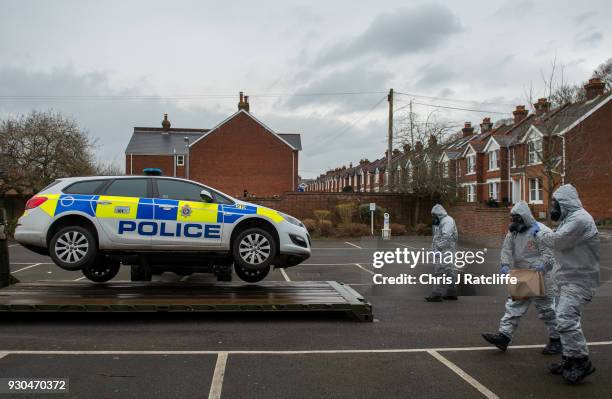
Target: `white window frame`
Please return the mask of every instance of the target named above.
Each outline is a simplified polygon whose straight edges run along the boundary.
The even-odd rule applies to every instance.
[[[511,167],[516,167],[516,154],[515,147],[512,147],[511,150]]]
[[[499,182],[495,181],[496,182],[489,182],[488,184],[489,198],[493,198],[494,200],[499,201]]]
[[[492,150],[488,152],[488,170],[490,171],[499,170],[499,151],[497,148],[496,150]]]
[[[536,204],[543,204],[543,192],[542,183],[540,178],[530,178],[528,181],[529,199],[529,203]],[[535,182],[535,188],[532,188],[532,182]],[[536,194],[534,199],[534,193]]]
[[[176,155],[176,166],[185,166],[185,156],[183,155]]]
[[[469,202],[476,202],[476,184],[468,184],[464,187],[466,187],[466,201]]]
[[[442,163],[442,174],[444,178],[448,178],[449,176],[449,162],[451,161],[447,161]]]
[[[466,175],[476,174],[476,155],[474,154],[475,155],[470,155],[466,156]]]
[[[534,139],[527,142],[528,156],[528,164],[530,165],[541,164],[542,148],[542,138],[537,138],[539,139]]]

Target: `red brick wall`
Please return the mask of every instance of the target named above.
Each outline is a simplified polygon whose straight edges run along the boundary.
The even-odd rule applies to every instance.
[[[125,171],[126,175],[142,175],[145,168],[161,168],[164,175],[167,176],[173,176],[174,170],[174,157],[171,155],[134,155],[126,154],[126,166]],[[176,177],[185,177],[185,168],[183,167],[177,166],[176,171]]]
[[[306,192],[302,193],[286,193],[278,198],[250,198],[248,201],[286,213],[301,219],[314,218],[313,210],[329,210],[335,213],[335,206],[341,203],[353,202],[359,204],[366,204],[373,202],[386,209],[390,214],[391,223],[401,223],[409,225],[414,225],[416,203],[417,199],[413,196],[393,193],[325,193]],[[418,220],[430,224],[430,212],[433,204],[430,200],[420,199]]]
[[[199,141],[191,147],[190,172],[190,178],[218,189],[230,195],[241,196],[244,190],[259,196],[271,196],[294,190],[297,183],[297,153],[251,118],[243,113],[239,114]]]
[[[481,208],[473,204],[464,203],[460,203],[447,207],[447,211],[456,221],[460,242],[475,244],[480,246],[495,247],[501,246],[504,237],[507,231],[507,226],[509,222],[509,209],[505,208]]]

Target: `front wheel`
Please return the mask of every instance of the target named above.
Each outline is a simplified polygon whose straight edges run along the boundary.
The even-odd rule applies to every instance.
[[[82,272],[85,277],[92,281],[96,282],[101,283],[109,281],[115,277],[118,273],[120,268],[120,262],[110,259],[104,256],[100,256],[93,265],[87,265],[83,267]]]
[[[243,280],[249,282],[256,282],[262,280],[269,272],[272,263],[277,251],[277,245],[270,233],[260,228],[251,228],[245,230],[238,234],[232,245],[232,252],[235,263],[235,270],[237,275]]]
[[[95,237],[89,229],[79,226],[68,226],[62,228],[54,234],[50,241],[49,249],[49,253],[54,263],[63,269],[71,271],[79,270],[87,266],[95,265],[95,261],[97,256],[97,247]]]

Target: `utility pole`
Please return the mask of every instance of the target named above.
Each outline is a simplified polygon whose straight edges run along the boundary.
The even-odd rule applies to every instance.
[[[414,148],[414,122],[413,124],[414,118],[413,120],[414,117],[412,105],[412,99],[411,97],[409,104],[409,114],[410,128],[411,144],[411,148]]]
[[[392,169],[391,161],[393,145],[393,96],[394,92],[393,88],[390,88],[388,96],[389,111],[388,118],[388,142],[387,157],[386,184],[387,190],[385,191],[390,191],[391,187],[391,167]]]

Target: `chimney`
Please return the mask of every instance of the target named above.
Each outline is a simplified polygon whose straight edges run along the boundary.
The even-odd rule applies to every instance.
[[[389,151],[387,150],[385,150],[385,158],[388,158],[389,156]]]
[[[393,156],[396,156],[400,154],[401,152],[400,150],[396,148],[397,149],[393,149],[393,153],[392,151]]]
[[[428,147],[433,147],[437,145],[437,137],[436,139],[435,135],[431,134],[428,139]]]
[[[238,105],[238,110],[244,110],[249,113],[249,109],[248,96],[244,96],[244,94],[242,91],[239,93],[240,99]]]
[[[471,122],[466,121],[462,130],[463,134],[463,137],[467,137],[472,135],[474,131],[474,129],[471,125]]]
[[[411,147],[410,144],[404,144],[403,146],[403,150],[406,154],[410,152],[411,151]]]
[[[584,85],[584,89],[586,93],[587,100],[591,100],[598,96],[603,94],[605,86],[605,83],[601,79],[597,78],[590,78],[588,83]]]
[[[164,114],[164,118],[162,122],[162,126],[163,130],[167,131],[170,129],[171,125],[170,121],[168,119],[168,114]]]
[[[415,151],[420,152],[423,150],[423,145],[421,141],[419,140],[417,141],[416,142],[415,147]]]
[[[537,102],[538,103],[533,104],[536,112],[536,116],[540,116],[546,114],[550,109],[551,104],[550,103],[546,98],[539,98]]]
[[[490,117],[485,117],[480,125],[481,131],[482,132],[489,132],[492,130],[493,124],[491,121]]]
[[[515,111],[513,111],[514,121],[515,125],[521,121],[527,116],[529,111],[525,109],[525,105],[517,105]]]

